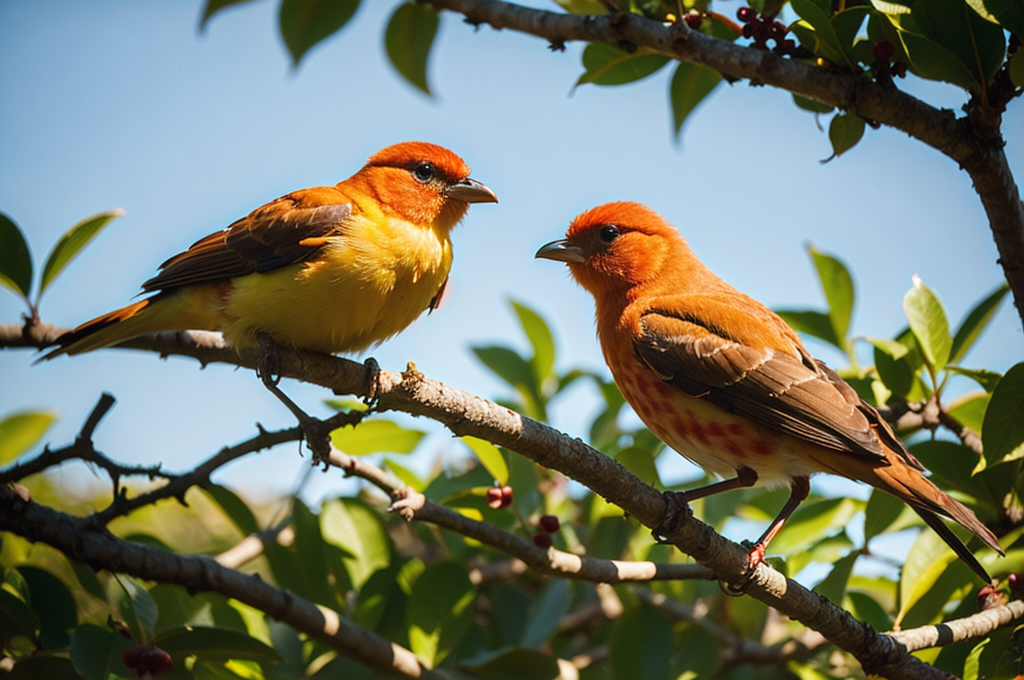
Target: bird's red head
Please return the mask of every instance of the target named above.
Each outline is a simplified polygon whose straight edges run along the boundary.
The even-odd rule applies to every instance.
[[[565,239],[546,244],[537,253],[537,257],[566,262],[574,278],[587,290],[596,296],[602,293],[622,290],[654,281],[665,274],[665,268],[685,264],[689,250],[675,228],[656,212],[641,204],[633,202],[615,202],[599,206],[577,216],[568,228]]]
[[[435,226],[447,231],[456,225],[464,215],[470,203],[483,202],[497,202],[494,192],[483,184],[469,177],[470,170],[462,158],[444,147],[424,142],[404,142],[387,147],[372,155],[365,166],[347,182],[359,185],[368,193],[375,196],[399,217],[415,224]]]

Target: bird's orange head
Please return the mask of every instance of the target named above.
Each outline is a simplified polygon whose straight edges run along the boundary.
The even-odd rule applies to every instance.
[[[389,212],[406,221],[423,226],[429,225],[447,232],[457,224],[465,214],[470,203],[485,202],[498,202],[494,192],[485,185],[469,177],[470,170],[462,158],[444,147],[424,142],[405,142],[386,147],[371,156],[365,166],[351,178],[342,183],[374,198]]]
[[[682,266],[695,259],[676,229],[650,208],[636,202],[615,202],[599,206],[577,216],[567,230],[566,238],[546,244],[537,251],[536,257],[566,262],[573,276],[580,285],[597,297],[657,281],[665,275],[670,267]]]

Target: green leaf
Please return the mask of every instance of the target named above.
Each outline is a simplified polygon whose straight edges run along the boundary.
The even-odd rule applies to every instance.
[[[345,426],[332,431],[331,438],[333,445],[338,449],[350,455],[357,456],[383,452],[402,454],[412,453],[425,435],[423,431],[405,428],[390,420],[374,419],[365,421],[354,426]]]
[[[432,96],[427,79],[427,71],[428,61],[439,23],[439,18],[436,11],[426,6],[410,2],[399,6],[391,16],[385,34],[385,48],[392,65],[406,81],[429,96]]]
[[[964,397],[955,401],[946,407],[948,411],[957,421],[970,428],[975,432],[980,434],[982,430],[984,415],[991,397],[989,393],[975,393]]]
[[[865,508],[865,522],[864,531],[866,544],[872,538],[885,532],[899,517],[906,506],[903,501],[890,494],[874,488]]]
[[[941,371],[949,360],[952,344],[947,319],[941,302],[931,289],[930,290],[916,274],[912,276],[913,287],[904,295],[903,308],[917,343],[927,361],[935,372]]]
[[[70,591],[62,581],[49,572],[36,567],[23,566],[18,569],[29,589],[31,596],[31,606],[38,616],[40,624],[40,640],[45,649],[56,649],[67,647],[70,641],[69,631],[77,625],[77,610],[75,601]]]
[[[585,71],[577,81],[576,86],[589,83],[608,86],[626,84],[646,78],[659,70],[669,61],[668,57],[642,49],[630,53],[604,43],[592,42],[584,50],[582,58]]]
[[[831,21],[839,46],[843,53],[847,64],[853,65],[857,63],[858,59],[856,55],[855,44],[869,10],[867,6],[854,6],[839,12],[832,16]]]
[[[674,133],[677,140],[688,117],[718,85],[722,80],[721,74],[710,67],[689,62],[680,62],[676,68],[670,86],[669,96],[673,114]]]
[[[1010,64],[1010,78],[1013,85],[1018,88],[1024,87],[1024,50],[1018,49],[1012,58]]]
[[[32,282],[33,266],[28,246],[20,229],[6,214],[0,213],[0,283],[23,297],[28,303]]]
[[[466,571],[460,564],[453,562],[443,562],[429,566],[417,580],[410,595],[406,614],[410,647],[425,666],[431,668],[440,663],[465,635],[472,623],[473,611],[472,606],[476,593]]]
[[[992,293],[974,307],[968,314],[957,330],[953,339],[949,363],[957,363],[964,357],[996,312],[1002,300],[1009,290],[1009,285],[1005,282]]]
[[[812,47],[811,45],[804,45],[810,48],[817,54],[840,66],[853,67],[854,65],[847,57],[839,37],[836,32],[831,20],[830,13],[811,0],[790,0],[790,7],[813,29],[817,36],[816,44]],[[799,36],[803,45],[803,36]]]
[[[851,552],[836,562],[833,568],[825,578],[813,588],[813,591],[825,597],[832,602],[838,604],[842,603],[854,563],[859,556],[858,552]]]
[[[163,649],[176,658],[194,655],[203,660],[245,660],[269,664],[280,663],[284,658],[275,649],[248,635],[237,631],[223,628],[192,626],[184,626],[163,631],[153,638],[153,644]]]
[[[426,487],[426,483],[421,478],[408,468],[398,463],[392,459],[389,458],[384,461],[385,466],[405,485],[418,492],[423,492]]]
[[[964,663],[963,680],[979,680],[979,675],[980,657],[990,642],[992,638],[985,638],[974,646],[968,655]]]
[[[829,307],[829,316],[835,336],[840,342],[839,347],[843,349],[849,329],[855,297],[855,293],[852,278],[847,268],[842,261],[818,250],[812,246],[808,246],[808,252],[811,256],[817,271],[818,277]]]
[[[845,349],[836,335],[832,321],[829,316],[823,313],[811,310],[775,310],[777,314],[795,330],[820,339],[841,349]]]
[[[805,503],[797,509],[772,541],[770,547],[773,553],[784,555],[802,549],[833,531],[846,525],[855,514],[865,506],[862,502],[847,498],[834,498],[811,503]]]
[[[530,343],[534,352],[531,362],[538,385],[542,385],[545,380],[553,374],[556,353],[554,340],[548,325],[540,315],[530,308],[512,299],[511,304]]]
[[[0,590],[0,646],[6,647],[6,642],[12,637],[19,635],[25,636],[33,640],[37,639],[40,627],[39,618],[30,606],[20,598],[4,588]]]
[[[907,14],[911,12],[911,8],[909,4],[910,0],[904,2],[881,0],[871,0],[871,3],[875,9],[884,14]]]
[[[631,446],[623,449],[616,454],[615,459],[645,483],[656,486],[661,486],[661,481],[650,451],[638,446]]]
[[[200,32],[205,30],[206,25],[213,15],[228,7],[250,2],[253,0],[207,0],[200,22],[199,28]]]
[[[87,623],[76,627],[70,638],[70,657],[76,672],[87,680],[107,680],[112,675],[123,677],[132,677],[135,673],[124,666],[122,659],[122,651],[135,644],[110,629]]]
[[[50,284],[93,238],[114,219],[124,216],[124,211],[119,209],[98,213],[79,222],[65,233],[51,251],[43,270],[40,286],[39,296],[41,297]]]
[[[57,418],[54,414],[42,412],[20,412],[7,417],[0,423],[0,465],[6,465],[34,447]]]
[[[324,503],[320,516],[321,533],[326,541],[343,549],[350,554],[344,561],[353,585],[357,589],[377,570],[387,566],[391,560],[391,552],[390,541],[376,513],[360,501],[353,499],[338,499]]]
[[[854,617],[871,625],[878,631],[886,631],[891,629],[892,621],[885,609],[878,601],[866,594],[858,592],[847,592],[850,612]]]
[[[485,440],[470,436],[464,436],[460,438],[473,453],[488,472],[500,486],[507,484],[509,477],[509,470],[506,461],[496,446]]]
[[[1024,6],[1017,0],[968,0],[968,4],[984,18],[994,22],[1020,37],[1024,35]],[[1020,50],[1015,54],[1021,54]]]
[[[558,630],[561,619],[568,612],[572,597],[572,589],[569,581],[564,579],[553,579],[548,581],[535,601],[520,642],[523,647],[540,648],[544,646],[552,635]]]
[[[112,581],[110,587],[117,590],[118,610],[122,618],[128,626],[137,645],[142,646],[148,643],[153,634],[158,617],[158,611],[154,600],[146,588],[133,578],[122,574]]]
[[[254,534],[260,532],[260,527],[252,511],[244,501],[232,491],[222,486],[214,484],[202,488],[221,508],[244,535]]]
[[[792,96],[795,104],[800,108],[811,112],[820,114],[829,113],[834,110],[834,106],[822,103],[802,96],[794,93]]]
[[[459,668],[470,671],[472,675],[487,680],[554,680],[561,677],[557,661],[552,656],[533,649],[506,646],[495,650],[482,652],[459,663]]]
[[[294,543],[291,549],[296,558],[292,565],[286,587],[303,597],[325,606],[337,606],[339,599],[330,581],[331,567],[327,543],[321,530],[320,520],[299,498],[293,498],[291,518],[295,533]],[[347,574],[341,573],[343,587],[336,589],[344,592],[347,588]],[[341,572],[344,568],[339,565],[336,569]],[[281,577],[276,569],[275,576]]]
[[[927,596],[950,563],[958,558],[939,536],[930,530],[924,530],[918,535],[909,552],[901,573],[899,590],[901,607],[898,618],[904,616],[918,601]]]
[[[863,136],[865,125],[864,120],[854,114],[844,112],[838,114],[832,118],[829,128],[829,135],[834,154],[823,162],[829,161],[840,156],[858,143]]]
[[[996,372],[983,369],[970,369],[962,368],[958,366],[948,365],[947,370],[952,373],[965,376],[970,378],[976,382],[988,392],[992,392],[996,387],[1000,381],[1002,376]]]
[[[297,66],[307,51],[315,45],[341,29],[352,17],[360,4],[358,0],[282,0],[279,15],[279,24],[282,37],[293,59],[293,66]]]
[[[1024,363],[1018,363],[1010,368],[999,382],[993,393],[985,414],[982,430],[982,438],[986,464],[989,468],[999,463],[1024,457]]]
[[[637,607],[629,610],[615,622],[610,641],[612,670],[615,678],[653,679],[670,677],[673,637],[671,624],[661,612],[651,605],[643,602]]]

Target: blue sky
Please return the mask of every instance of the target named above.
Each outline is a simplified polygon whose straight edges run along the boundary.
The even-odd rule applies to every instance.
[[[276,28],[276,3],[265,0],[221,13],[199,34],[200,1],[0,1],[0,208],[25,231],[38,267],[62,232],[86,215],[118,207],[127,211],[73,262],[42,300],[44,320],[68,327],[126,303],[165,258],[277,196],[298,188],[334,183],[352,174],[377,148],[414,138],[444,144],[464,157],[476,177],[496,190],[500,205],[476,205],[454,235],[455,261],[446,304],[373,353],[386,370],[401,370],[410,359],[429,376],[485,397],[502,396],[504,390],[470,354],[471,345],[504,344],[525,347],[507,302],[512,297],[537,309],[552,324],[559,347],[558,367],[605,370],[594,335],[592,303],[557,264],[532,259],[538,246],[561,235],[573,215],[602,202],[625,199],[646,202],[675,223],[709,267],[743,291],[776,308],[820,308],[824,303],[804,247],[807,242],[843,258],[853,273],[859,294],[852,327],[855,335],[891,336],[905,324],[900,303],[915,271],[940,295],[954,324],[1002,279],[987,221],[967,176],[941,154],[893,130],[868,130],[859,147],[823,166],[831,147],[811,114],[795,110],[788,94],[741,83],[721,87],[688,123],[681,146],[672,143],[667,95],[669,70],[627,88],[571,87],[581,71],[579,44],[557,54],[533,37],[468,27],[453,15],[444,15],[428,73],[436,98],[430,100],[400,80],[384,58],[383,31],[396,2],[365,2],[351,23],[293,70]],[[116,459],[185,470],[222,447],[254,435],[256,421],[271,429],[292,425],[290,415],[249,372],[126,351],[103,351],[32,367],[32,352],[0,352],[0,416],[24,409],[54,410],[61,417],[47,438],[56,446],[70,442],[102,390],[119,400],[96,434],[97,447]],[[288,490],[307,461],[286,445],[228,467],[215,478],[258,497]],[[1021,358],[1021,326],[1007,301],[967,362],[1002,372]],[[597,402],[583,385],[562,398],[554,424],[582,437]],[[1016,100],[1005,123],[1008,154],[1018,179],[1024,175],[1024,117]],[[952,87],[910,80],[900,83],[936,105],[959,110],[964,94]],[[337,475],[313,475],[303,493],[313,499],[346,487]],[[286,382],[288,394],[317,414],[324,390]],[[424,445],[428,457],[460,451],[439,429],[419,420],[417,425],[438,433]],[[15,323],[23,310],[16,296],[0,290],[0,323]],[[693,472],[686,463],[666,461],[670,479]],[[95,478],[72,466],[65,477],[74,484]],[[843,359],[815,343],[811,348],[835,364]],[[715,5],[730,15],[741,3],[728,0]]]

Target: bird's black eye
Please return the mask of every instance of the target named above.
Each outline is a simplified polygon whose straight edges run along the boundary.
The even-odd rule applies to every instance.
[[[430,162],[425,162],[416,166],[412,171],[412,173],[416,180],[422,183],[426,183],[431,181],[435,177],[436,171],[435,167]]]
[[[605,243],[609,244],[617,238],[620,234],[620,230],[615,225],[605,225],[600,228],[599,235],[600,239]]]

